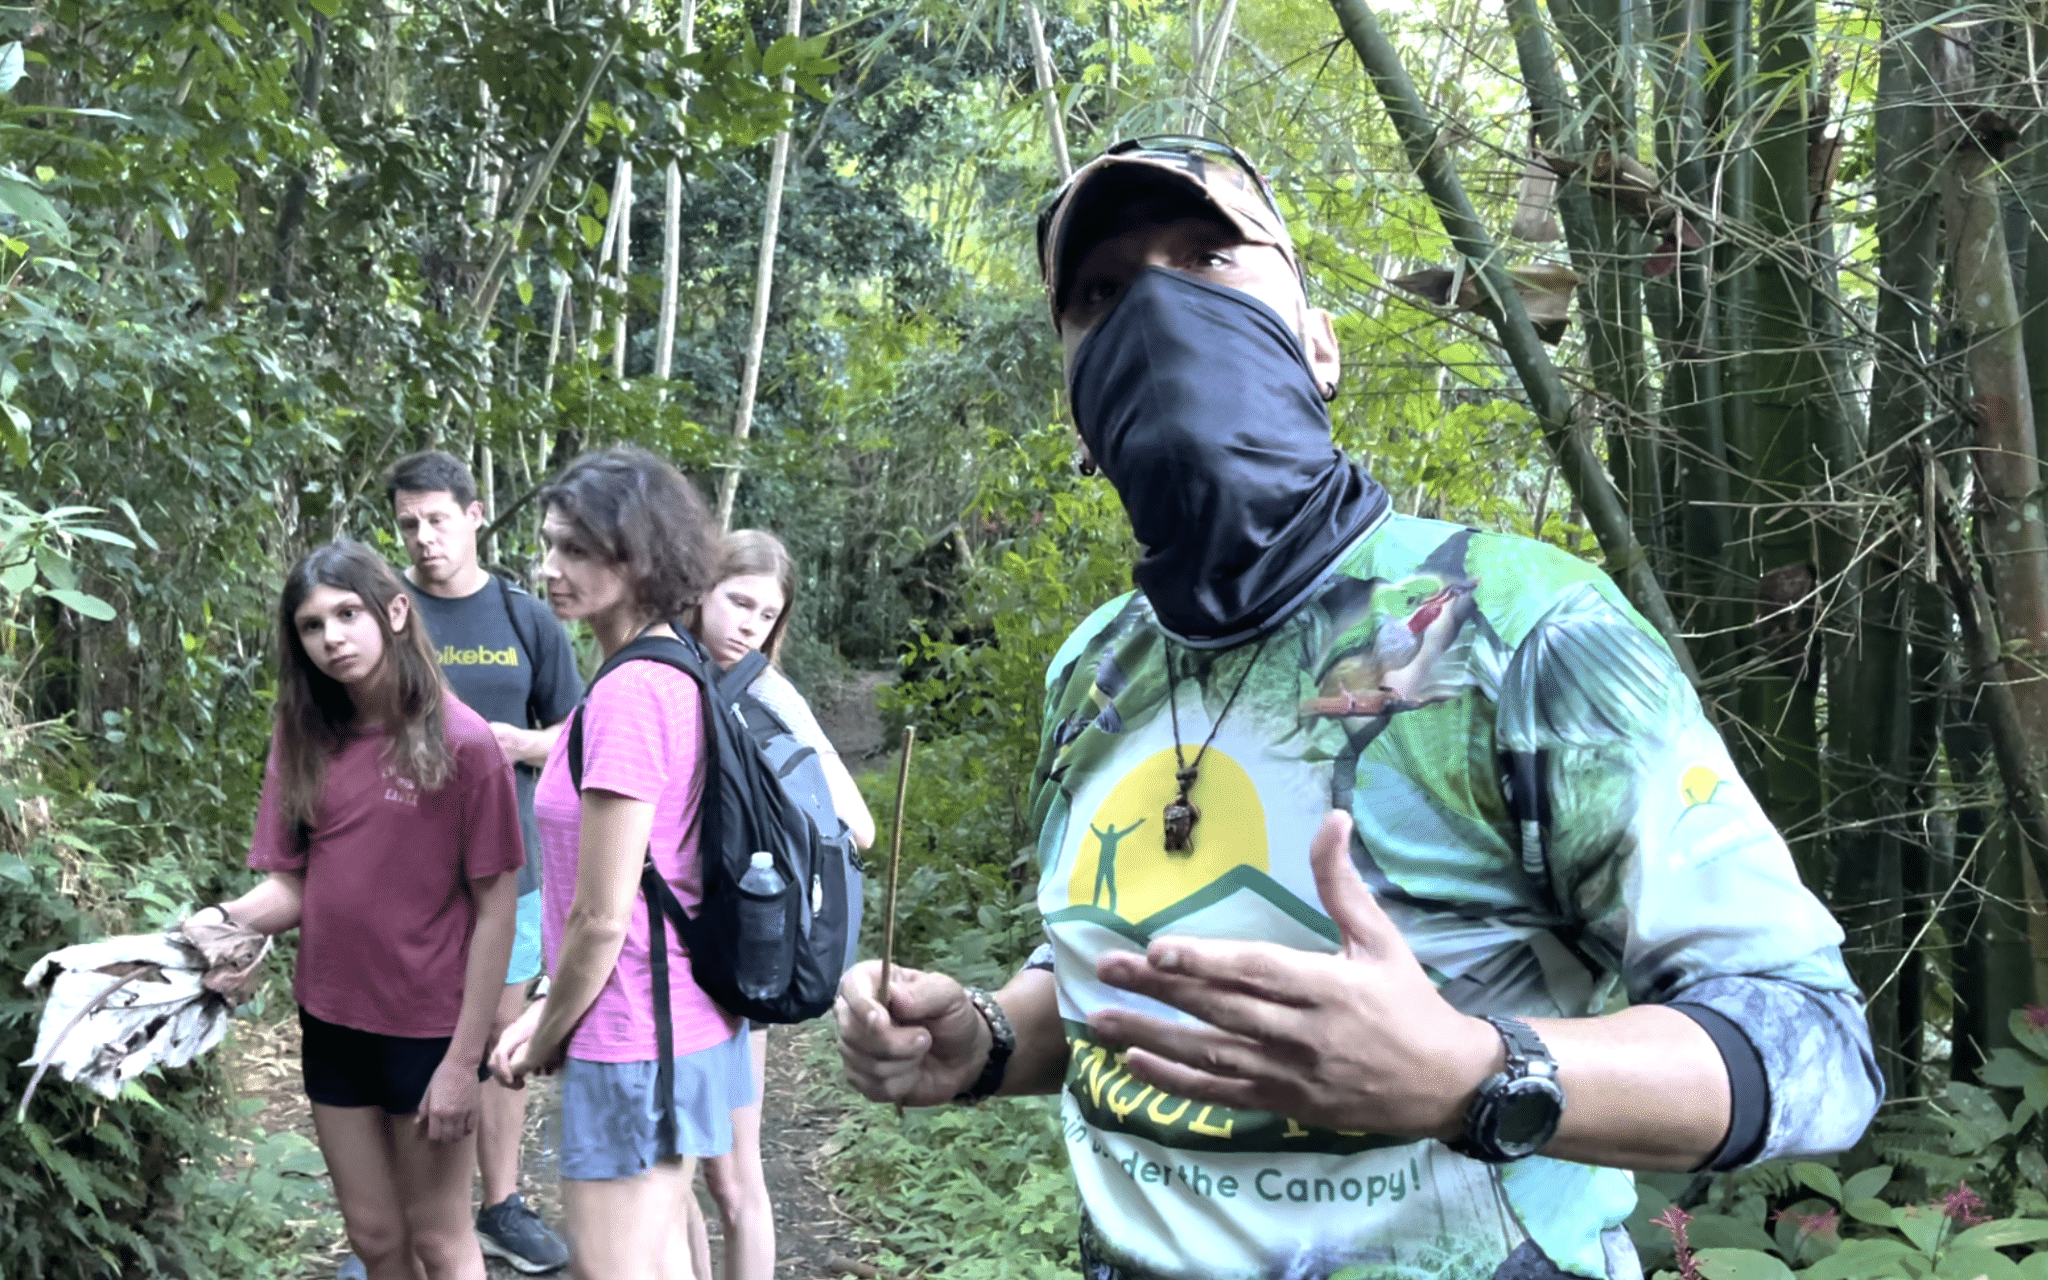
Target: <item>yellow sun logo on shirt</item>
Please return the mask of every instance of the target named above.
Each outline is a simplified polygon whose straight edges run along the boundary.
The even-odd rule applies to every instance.
[[[1709,803],[1714,797],[1722,783],[1722,779],[1709,766],[1695,765],[1687,769],[1681,779],[1681,793],[1689,807]]]
[[[1203,754],[1190,798],[1200,813],[1187,851],[1167,852],[1163,835],[1163,809],[1178,796],[1176,753],[1166,749],[1139,763],[1116,785],[1080,828],[1080,845],[1069,884],[1069,904],[1096,906],[1134,924],[1177,904],[1239,865],[1269,870],[1265,814],[1255,786],[1243,766],[1213,746]]]

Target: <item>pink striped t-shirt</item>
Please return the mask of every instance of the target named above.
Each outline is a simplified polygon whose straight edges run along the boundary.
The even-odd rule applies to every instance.
[[[700,688],[684,673],[657,663],[635,661],[618,668],[592,687],[583,710],[583,779],[585,789],[607,791],[656,806],[651,842],[654,860],[685,908],[694,908],[702,899],[698,817],[703,784],[703,731]],[[657,1059],[646,899],[636,894],[620,959],[569,1043],[570,1056],[594,1062],[643,1062]],[[554,971],[577,882],[581,806],[565,760],[569,733],[560,734],[540,778],[533,804],[542,844],[543,940],[549,971]],[[676,1056],[692,1053],[731,1038],[738,1026],[692,979],[689,958],[669,926],[671,1006]],[[641,855],[633,854],[635,880]]]

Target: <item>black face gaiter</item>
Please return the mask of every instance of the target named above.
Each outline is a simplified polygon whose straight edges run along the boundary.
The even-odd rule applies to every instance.
[[[1099,468],[1117,489],[1143,552],[1133,576],[1167,630],[1196,647],[1222,647],[1254,638],[1288,616],[1319,583],[1335,558],[1375,522],[1388,504],[1382,487],[1334,446],[1329,419],[1299,338],[1272,309],[1243,293],[1150,267],[1137,277],[1115,309],[1081,344],[1072,368],[1071,395],[1080,432]]]

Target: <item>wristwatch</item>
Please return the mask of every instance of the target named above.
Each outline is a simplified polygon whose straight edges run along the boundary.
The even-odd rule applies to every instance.
[[[1565,1098],[1557,1080],[1558,1066],[1532,1027],[1513,1017],[1489,1016],[1485,1019],[1499,1032],[1506,1049],[1506,1066],[1483,1084],[1467,1110],[1464,1136],[1448,1145],[1459,1154],[1488,1163],[1505,1164],[1538,1153],[1554,1137],[1565,1108]]]
[[[966,996],[988,1025],[991,1035],[991,1044],[984,1068],[974,1083],[953,1098],[957,1103],[973,1103],[993,1095],[999,1090],[1016,1043],[1012,1025],[995,997],[980,988],[968,987],[965,991]]]

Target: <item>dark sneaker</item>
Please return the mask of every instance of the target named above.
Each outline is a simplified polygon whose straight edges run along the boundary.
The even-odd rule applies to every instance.
[[[477,1215],[476,1228],[483,1254],[504,1260],[521,1272],[532,1274],[551,1272],[566,1266],[569,1260],[569,1250],[561,1237],[547,1227],[517,1193],[498,1204],[485,1207]]]
[[[357,1255],[350,1253],[343,1258],[336,1271],[336,1280],[368,1280],[366,1266]]]

